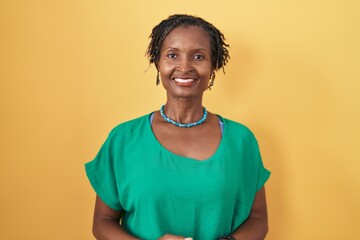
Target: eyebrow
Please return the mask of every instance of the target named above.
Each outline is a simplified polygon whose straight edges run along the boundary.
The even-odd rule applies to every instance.
[[[207,50],[203,48],[196,48],[198,49],[194,49],[194,51],[203,51],[207,52]]]
[[[206,49],[202,48],[197,48],[190,51],[193,51],[191,52],[201,51],[208,52]],[[177,51],[180,49],[172,47],[167,47],[169,48],[165,49],[165,51],[172,50],[176,50]]]

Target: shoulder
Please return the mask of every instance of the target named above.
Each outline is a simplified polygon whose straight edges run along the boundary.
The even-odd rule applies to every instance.
[[[130,136],[143,131],[145,127],[146,128],[149,123],[149,118],[150,114],[147,114],[140,117],[123,122],[114,127],[110,132],[109,135],[110,138],[117,138],[126,136]]]
[[[232,146],[233,147],[246,146],[246,150],[253,149],[257,149],[258,147],[258,142],[256,137],[252,130],[250,130],[247,126],[242,123],[225,118],[220,117],[223,121],[224,125],[224,136],[226,139],[228,144]]]
[[[254,133],[245,125],[239,122],[232,120],[219,116],[223,122],[225,127],[226,129],[227,127],[227,132],[230,132],[236,134],[234,135],[238,135],[250,137],[254,137]]]

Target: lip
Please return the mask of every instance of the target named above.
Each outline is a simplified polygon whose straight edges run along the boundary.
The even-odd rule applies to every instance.
[[[175,78],[174,81],[178,83],[189,83],[195,81],[195,79],[193,78]]]
[[[175,82],[175,84],[179,86],[186,87],[193,85],[197,79],[196,77],[187,75],[188,76],[185,75],[181,76],[176,76],[170,79]]]
[[[189,86],[193,85],[196,80],[196,78],[190,77],[174,77],[176,78],[172,78],[172,79],[177,86],[185,87],[189,87]]]

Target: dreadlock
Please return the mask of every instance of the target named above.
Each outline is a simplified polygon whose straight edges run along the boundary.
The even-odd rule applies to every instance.
[[[224,72],[224,67],[230,58],[228,50],[229,45],[225,43],[225,38],[223,34],[215,27],[210,23],[201,18],[189,15],[181,14],[175,14],[164,20],[154,27],[149,37],[151,40],[148,46],[146,53],[150,63],[157,65],[160,58],[160,51],[163,41],[172,30],[180,26],[196,26],[202,29],[209,35],[210,39],[211,47],[212,65],[214,70],[218,70],[222,68]]]

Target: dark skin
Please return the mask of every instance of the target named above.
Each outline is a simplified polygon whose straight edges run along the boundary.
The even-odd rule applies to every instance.
[[[164,113],[170,118],[178,122],[184,123],[197,122],[203,115],[202,99],[204,93],[208,88],[210,76],[214,70],[211,61],[211,51],[210,40],[207,34],[200,28],[191,26],[175,28],[165,39],[160,50],[160,59],[156,66],[160,73],[162,82],[167,94],[167,100]],[[180,128],[165,121],[161,116],[159,112],[155,112],[152,127],[155,136],[162,145],[173,153],[199,161],[206,160],[214,154],[221,140],[221,134],[217,116],[211,113],[203,124],[189,128]],[[121,212],[110,208],[97,196],[94,216],[93,231],[95,238],[103,240],[132,240],[138,239],[126,232],[119,223]],[[264,239],[268,230],[268,224],[265,191],[264,186],[257,193],[248,219],[231,234],[237,239],[258,240]],[[189,236],[177,236],[167,233],[159,238],[159,240],[182,240]]]
[[[129,234],[118,224],[121,216],[121,211],[117,211],[109,207],[98,197],[96,197],[96,204],[93,225],[93,233],[97,240],[136,240],[137,238]],[[257,193],[248,219],[237,229],[231,234],[235,239],[264,240],[268,230],[267,211],[265,193],[265,189],[261,188]],[[161,240],[184,240],[185,236],[177,236],[169,234],[166,234],[159,239]]]
[[[119,223],[121,216],[121,211],[114,210],[107,205],[97,196],[96,199],[94,215],[93,222],[93,234],[97,240],[134,240],[139,239],[129,234],[123,229]]]

